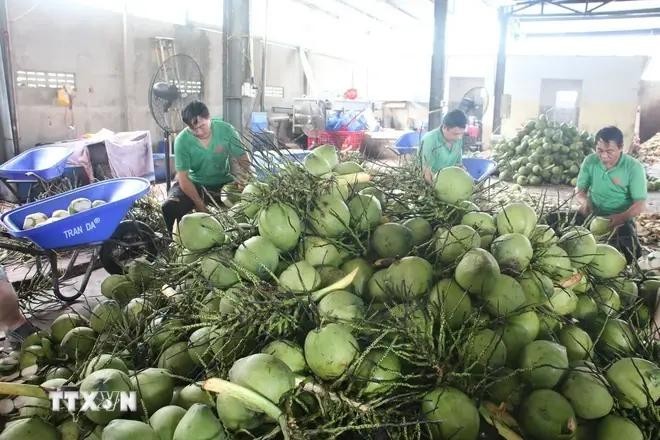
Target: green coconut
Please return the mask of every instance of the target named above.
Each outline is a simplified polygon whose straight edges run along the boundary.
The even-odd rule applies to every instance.
[[[603,417],[610,413],[614,405],[614,400],[608,390],[609,385],[603,376],[590,371],[584,367],[580,367],[569,372],[561,387],[561,393],[570,403],[578,417],[589,420],[596,419]]]
[[[388,313],[391,320],[400,328],[406,328],[409,333],[413,334],[430,336],[432,329],[432,323],[430,314],[426,308],[419,304],[414,304],[410,305],[406,304],[397,304],[397,305],[388,309]]]
[[[49,370],[46,375],[47,380],[59,378],[62,379],[70,379],[73,374],[73,371],[67,367],[54,367]]]
[[[137,438],[141,440],[160,440],[158,434],[147,424],[139,421],[131,420],[117,419],[110,422],[103,430],[102,439],[105,440],[121,440]]]
[[[320,266],[325,265],[337,267],[341,265],[343,259],[341,254],[335,245],[323,238],[314,236],[306,236],[303,241],[302,248],[302,253],[304,256],[304,260],[313,266]]]
[[[606,244],[597,244],[593,259],[588,266],[588,270],[595,276],[602,279],[616,278],[626,267],[626,259],[617,249],[610,245]]]
[[[0,440],[30,440],[34,439],[45,440],[60,440],[59,434],[55,427],[41,418],[39,417],[29,417],[31,418],[20,419],[6,425],[5,429],[0,434]]]
[[[588,322],[594,320],[598,315],[598,306],[593,298],[585,295],[579,295],[577,303],[576,308],[572,314],[576,318],[581,321]]]
[[[297,244],[300,238],[302,231],[302,224],[300,218],[295,210],[290,206],[280,203],[276,203],[261,211],[258,218],[258,229],[261,236],[267,239],[277,247],[280,251],[288,251],[294,248]]]
[[[177,342],[163,350],[158,359],[157,366],[168,370],[177,375],[182,376],[187,376],[194,370],[195,365],[188,352],[186,342]]]
[[[188,340],[188,352],[193,362],[199,366],[204,366],[208,364],[211,359],[213,354],[210,348],[210,339],[213,329],[210,325],[196,329],[189,337]]]
[[[366,293],[368,282],[374,272],[373,267],[365,260],[361,258],[354,258],[342,264],[341,269],[346,274],[352,273],[354,270],[358,270],[352,282],[353,291],[360,296]]]
[[[177,400],[177,404],[183,408],[188,409],[193,405],[197,403],[213,406],[214,402],[213,398],[210,393],[206,391],[197,383],[192,383],[180,389]]]
[[[597,237],[601,237],[611,232],[610,221],[608,218],[598,216],[593,218],[589,225],[589,230]]]
[[[596,252],[596,246],[597,244],[593,234],[584,228],[573,228],[563,235],[559,240],[558,245],[565,250],[569,257],[573,266],[573,267],[580,268],[590,263],[593,259]]]
[[[555,232],[549,225],[541,224],[537,224],[529,237],[532,244],[535,249],[538,248],[548,247],[554,244],[558,241]]]
[[[144,290],[152,284],[156,275],[154,266],[146,257],[139,257],[132,261],[127,266],[127,276],[135,285]]]
[[[200,262],[200,267],[202,275],[207,280],[215,287],[222,289],[232,286],[238,282],[239,278],[238,274],[235,270],[230,268],[223,262],[223,258],[219,255],[210,254],[203,257]]]
[[[386,200],[386,198],[384,192],[379,188],[375,186],[368,186],[368,187],[361,189],[358,193],[358,194],[367,195],[371,195],[377,198],[381,204],[381,207],[385,206]]]
[[[495,379],[487,385],[486,392],[490,400],[497,404],[504,403],[513,405],[517,405],[520,403],[523,386],[519,378],[519,374],[512,370],[506,367],[498,371]]]
[[[414,256],[405,257],[393,263],[388,269],[388,278],[391,286],[398,298],[404,300],[419,298],[427,293],[431,287],[433,274],[433,268],[429,262],[422,258]]]
[[[195,404],[189,408],[176,427],[172,440],[189,440],[194,439],[223,440],[230,439],[222,424],[207,405],[199,404]]]
[[[542,273],[532,270],[528,270],[522,274],[518,281],[525,295],[525,306],[535,306],[547,304],[549,298],[554,292],[553,284],[551,279]]]
[[[228,376],[230,381],[256,392],[267,398],[275,404],[279,403],[281,398],[295,387],[294,375],[290,368],[283,361],[272,355],[263,353],[258,353],[240,359],[235,362],[229,371]]]
[[[593,342],[589,334],[577,326],[575,325],[569,325],[562,328],[559,333],[559,340],[562,345],[566,347],[567,356],[570,362],[585,359],[591,355],[593,348]]]
[[[334,166],[333,171],[335,173],[341,175],[351,174],[355,173],[364,172],[364,168],[358,163],[354,161],[344,161],[346,162],[341,162]]]
[[[326,295],[318,304],[318,312],[321,317],[333,321],[340,321],[347,322],[358,321],[364,319],[365,313],[365,305],[361,298],[347,291],[341,290],[337,290]]]
[[[262,349],[262,352],[276,357],[285,363],[293,373],[303,373],[307,368],[307,366],[302,348],[294,342],[286,340],[277,340],[270,343]]]
[[[350,212],[348,207],[341,197],[331,194],[322,196],[316,200],[314,207],[309,214],[309,221],[314,230],[322,237],[337,237],[347,232],[351,220]]]
[[[285,269],[279,276],[279,282],[282,287],[295,293],[302,293],[314,291],[316,289],[321,285],[321,277],[318,271],[308,262],[303,260],[292,264]]]
[[[534,389],[545,388],[552,388],[559,383],[569,365],[566,349],[565,347],[554,342],[542,340],[537,340],[528,344],[522,349],[519,359],[519,367],[525,370],[523,374],[526,380]]]
[[[459,167],[454,166],[444,168],[437,173],[434,179],[434,191],[439,200],[451,204],[456,204],[461,201],[468,200],[472,195],[474,184],[472,177],[463,169]]]
[[[549,297],[547,305],[550,310],[559,315],[568,315],[572,313],[576,310],[578,302],[578,296],[573,293],[571,289],[555,287],[551,296]]]
[[[457,283],[464,289],[473,294],[482,294],[488,291],[493,279],[500,275],[499,265],[493,256],[488,252],[482,249],[478,248],[469,250],[461,259],[456,267],[454,276]]]
[[[85,365],[83,372],[83,377],[89,376],[92,372],[104,369],[116,369],[128,374],[128,368],[123,360],[116,355],[106,354],[100,354],[89,359]]]
[[[434,235],[435,241],[435,251],[439,254],[439,258],[442,263],[451,263],[458,259],[469,250],[480,247],[481,240],[478,233],[470,227],[466,225],[456,225],[449,229],[439,228]]]
[[[613,286],[619,297],[621,301],[624,305],[629,306],[635,303],[639,296],[639,289],[637,285],[632,279],[621,278],[617,279]]]
[[[129,301],[127,305],[124,307],[123,312],[129,325],[132,327],[139,327],[153,311],[153,307],[147,299],[139,297],[141,298],[135,298]]]
[[[618,360],[611,365],[606,374],[609,383],[613,386],[622,405],[627,408],[637,407],[638,408],[645,408],[660,399],[660,367],[652,362],[644,359],[632,357],[626,357]]]
[[[76,327],[79,327],[87,325],[87,321],[82,317],[75,313],[64,313],[56,318],[51,325],[50,330],[50,336],[54,343],[61,343],[65,335],[71,330]]]
[[[394,386],[397,380],[401,380],[401,372],[402,366],[399,357],[390,351],[380,349],[376,349],[370,351],[363,359],[356,371],[356,377],[363,387],[361,393],[367,397],[375,397],[389,392]]]
[[[216,407],[219,418],[225,428],[233,431],[244,430],[251,430],[258,427],[267,420],[264,414],[260,412],[257,408],[249,408],[241,401],[227,393],[222,393],[217,395],[216,402]]]
[[[335,283],[343,279],[346,275],[348,274],[339,268],[332,266],[320,266],[315,268],[319,275],[320,279],[320,283],[318,287],[326,287]]]
[[[210,214],[202,212],[196,212],[184,215],[178,225],[178,234],[182,244],[185,248],[191,251],[200,251],[224,244],[226,237],[223,227],[217,219]]]
[[[174,387],[174,380],[167,370],[159,368],[148,368],[131,377],[131,387],[138,392],[139,399],[149,415],[153,414],[157,410],[169,404],[172,398]]]
[[[93,308],[89,319],[90,327],[97,333],[102,333],[108,329],[115,327],[122,321],[122,315],[119,303],[113,300],[106,300],[101,302]]]
[[[60,440],[79,440],[81,433],[82,429],[77,422],[72,418],[67,418],[56,427],[60,435]]]
[[[47,420],[51,413],[51,402],[49,399],[45,399],[29,396],[19,396],[14,399],[14,405],[18,412],[18,416],[23,417],[41,417]],[[45,387],[60,388],[66,381],[63,379],[55,379],[56,383],[41,385]]]
[[[254,236],[243,242],[237,249],[234,255],[234,262],[241,268],[255,275],[264,280],[270,278],[278,266],[279,258],[279,251],[277,247],[266,238],[259,236]]]
[[[576,272],[579,274],[579,278],[578,282],[570,289],[575,293],[579,295],[579,294],[583,294],[587,292],[588,291],[590,287],[590,283],[587,276],[584,273],[580,272]]]
[[[116,300],[122,306],[132,299],[136,297],[139,293],[137,286],[126,276],[113,274],[105,278],[101,284],[101,294],[107,298]]]
[[[658,294],[659,289],[660,291],[660,279],[653,277],[645,279],[640,285],[639,290],[640,295],[649,305],[654,306],[657,300]]]
[[[331,380],[336,379],[343,375],[351,364],[358,354],[358,344],[356,339],[347,328],[340,324],[332,323],[320,328],[310,331],[305,338],[304,349],[305,357],[309,367],[315,375],[324,380]]]
[[[384,303],[392,299],[393,294],[391,294],[392,290],[389,280],[389,271],[385,268],[374,273],[370,278],[367,285],[366,296],[369,300],[378,303]]]
[[[599,421],[596,431],[596,440],[644,440],[645,436],[636,424],[627,418],[612,414]]]
[[[407,228],[412,232],[413,242],[415,246],[419,246],[427,242],[431,237],[433,233],[432,227],[430,223],[425,219],[421,217],[414,217],[404,221],[402,225]]]
[[[519,202],[515,202],[507,205],[495,214],[495,220],[498,232],[500,235],[508,233],[518,233],[528,237],[532,234],[537,223],[537,216],[535,212],[529,205]]]
[[[489,246],[496,232],[496,227],[494,219],[489,213],[475,211],[473,212],[469,212],[462,217],[461,224],[472,227],[478,233],[481,238],[481,247],[485,248]]]
[[[149,424],[156,433],[160,440],[172,440],[176,426],[186,413],[186,410],[178,406],[172,405],[168,405],[161,408],[151,415],[149,419]]]
[[[555,316],[548,313],[540,313],[539,320],[540,324],[539,329],[539,334],[538,339],[553,341],[555,341],[557,337],[557,333],[561,326],[561,321]]]
[[[146,341],[154,352],[158,353],[163,347],[167,347],[178,341],[182,335],[182,327],[184,326],[184,322],[180,319],[175,318],[171,319],[167,319],[161,316],[156,318],[149,323],[146,330]]]
[[[380,203],[376,197],[369,195],[364,195],[358,194],[349,201],[348,206],[350,212],[351,222],[358,231],[368,231],[380,224],[382,216],[382,209]]]
[[[632,327],[625,321],[618,319],[609,319],[603,326],[597,345],[599,350],[606,354],[614,356],[626,356],[635,353],[637,346],[637,337]]]
[[[541,253],[538,262],[540,269],[555,280],[562,280],[572,275],[574,270],[567,253],[563,249],[556,245],[552,245]]]
[[[451,329],[458,329],[464,324],[466,320],[473,312],[472,303],[469,295],[452,279],[443,279],[434,286],[430,291],[429,302],[436,317],[442,316],[447,326]]]
[[[524,292],[519,283],[513,278],[507,275],[499,274],[491,279],[489,289],[482,295],[485,301],[488,312],[495,316],[505,316],[521,309],[525,304],[526,300]]]
[[[501,330],[501,337],[507,349],[507,364],[513,366],[518,365],[518,357],[522,348],[536,339],[540,330],[540,322],[537,314],[531,310],[523,313],[508,317],[505,324]]]
[[[396,223],[386,223],[377,227],[374,231],[371,238],[371,243],[373,248],[379,257],[384,258],[404,257],[409,254],[413,247],[413,238],[412,231],[403,225]]]
[[[474,333],[467,341],[464,347],[463,358],[463,363],[466,369],[481,371],[485,369],[489,369],[501,367],[505,365],[507,353],[507,347],[503,341],[502,336],[489,329],[483,329]]]
[[[532,258],[533,252],[531,243],[527,237],[518,233],[509,233],[498,236],[491,244],[491,252],[497,261],[502,271],[508,271],[514,273],[521,273],[526,270]]]
[[[96,334],[90,327],[81,327],[72,328],[69,332],[68,331],[62,340],[60,346],[63,352],[72,360],[79,360],[86,359],[91,352],[96,342]]]
[[[242,212],[249,218],[254,218],[259,212],[259,202],[262,196],[263,190],[266,185],[259,182],[254,182],[246,185],[240,195],[241,202],[234,206],[236,207],[240,206]]]
[[[468,440],[476,440],[479,434],[480,420],[478,409],[472,400],[460,390],[450,387],[438,387],[423,396],[421,404],[421,410],[425,419],[430,422],[428,426],[435,439]]]
[[[102,369],[91,373],[89,376],[84,378],[80,385],[80,391],[89,393],[98,392],[95,402],[98,405],[105,399],[102,394],[109,392],[125,392],[134,391],[131,385],[131,381],[127,374],[119,370],[111,369]],[[119,417],[122,409],[116,400],[114,407],[110,408],[105,407],[105,405],[98,409],[89,409],[85,411],[86,417],[93,422],[100,425],[108,424],[110,421]],[[116,395],[114,398],[119,399]]]
[[[558,440],[563,439],[568,440],[572,438],[577,428],[577,423],[574,411],[569,402],[560,394],[554,391],[546,389],[534,390],[525,400],[521,406],[519,421],[525,432],[535,439],[542,440]]]
[[[621,301],[619,296],[613,288],[602,285],[594,287],[594,299],[602,312],[607,315],[615,315],[621,308]]]

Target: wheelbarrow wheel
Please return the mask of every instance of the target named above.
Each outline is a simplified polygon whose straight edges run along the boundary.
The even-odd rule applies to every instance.
[[[142,222],[135,220],[125,220],[120,223],[111,237],[102,244],[99,257],[102,264],[106,271],[111,274],[124,274],[126,264],[139,257],[146,257],[150,260],[153,260],[157,254],[157,247],[155,234],[149,226]]]

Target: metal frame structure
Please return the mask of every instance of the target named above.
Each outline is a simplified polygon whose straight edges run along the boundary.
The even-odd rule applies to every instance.
[[[648,18],[660,17],[660,7],[648,7],[646,0],[512,0],[505,6],[499,6],[500,38],[494,88],[494,96],[493,133],[501,133],[501,105],[503,97],[506,65],[506,44],[509,23],[513,19],[523,22],[529,22],[579,20]],[[570,35],[604,34],[608,32],[574,32]],[[639,29],[614,31],[618,33],[640,33]],[[643,31],[654,35],[657,29],[647,29]],[[546,32],[543,36],[550,36]],[[617,4],[622,6],[614,8]]]

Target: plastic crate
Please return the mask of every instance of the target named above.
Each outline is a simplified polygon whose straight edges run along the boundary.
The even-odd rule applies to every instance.
[[[28,239],[44,249],[53,249],[64,248],[103,242],[109,238],[134,202],[149,191],[150,184],[146,179],[138,178],[119,178],[96,183],[39,201],[25,205],[2,214],[0,220],[7,229],[9,234],[15,237]],[[83,197],[93,200],[104,200],[107,204],[74,214],[57,221],[30,229],[23,230],[22,226],[26,216],[33,213],[41,212],[49,216],[57,209],[67,209],[72,200]]]
[[[308,148],[311,149],[317,146],[328,144],[335,145],[340,151],[360,151],[364,140],[365,132],[363,131],[319,131],[315,137],[308,137]]]

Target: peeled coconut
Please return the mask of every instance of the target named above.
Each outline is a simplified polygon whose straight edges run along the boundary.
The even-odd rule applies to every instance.
[[[105,399],[100,392],[124,392],[133,391],[130,380],[127,374],[121,371],[113,369],[102,369],[92,373],[88,376],[84,378],[80,385],[80,391],[90,393],[95,392],[99,392],[95,401],[97,405]],[[97,410],[88,409],[85,413],[86,417],[96,424],[104,425],[119,417],[121,412],[119,402],[115,402],[114,407],[107,408],[105,405]],[[120,399],[115,393],[115,398]]]
[[[461,201],[469,199],[472,195],[474,184],[472,177],[463,169],[459,167],[453,166],[444,168],[437,173],[434,180],[434,187],[435,193],[439,200],[451,204],[456,204]]]
[[[52,219],[60,219],[68,217],[70,215],[68,211],[66,210],[59,209],[54,211],[53,212],[51,216]]]
[[[202,251],[223,244],[226,240],[226,236],[223,228],[219,221],[210,214],[201,212],[196,212],[184,215],[178,225],[178,234],[182,244],[185,248],[191,251]]]
[[[304,347],[305,357],[309,367],[315,375],[324,380],[333,380],[343,375],[351,364],[358,354],[358,344],[356,339],[347,328],[340,324],[332,323],[320,328],[310,331],[306,337]]]
[[[537,216],[535,212],[529,205],[519,202],[515,202],[507,205],[496,214],[495,219],[498,232],[500,235],[508,233],[519,233],[528,237],[532,234],[537,223]]]
[[[600,237],[605,235],[611,232],[610,224],[610,220],[604,217],[597,216],[593,218],[589,225],[589,229],[596,237]]]
[[[85,326],[88,322],[82,317],[75,313],[65,313],[58,316],[51,324],[50,331],[51,338],[55,343],[59,343],[63,340],[65,335],[71,330],[76,327]]]
[[[405,220],[402,225],[407,228],[412,232],[413,242],[415,246],[419,246],[427,242],[431,237],[433,233],[431,225],[427,220],[421,217],[416,217]]]
[[[340,321],[349,322],[363,319],[365,315],[365,306],[363,300],[359,297],[349,292],[341,290],[328,293],[319,303],[318,306],[319,315],[323,318],[333,321]]]
[[[437,230],[435,234],[435,248],[441,262],[446,263],[450,263],[455,261],[471,249],[477,248],[481,245],[481,240],[478,233],[472,228],[466,225],[457,225],[447,229],[442,228]]]
[[[100,200],[94,200],[92,203],[92,208],[96,208],[102,206],[106,204],[106,201],[102,200],[98,199]]]
[[[118,302],[113,300],[105,300],[96,305],[92,310],[90,317],[90,327],[97,333],[101,334],[107,329],[112,328],[119,324],[122,320],[121,308]]]
[[[295,293],[311,292],[319,287],[321,283],[321,278],[318,271],[311,264],[304,260],[292,264],[285,269],[279,276],[279,282],[282,287]]]
[[[494,240],[491,245],[491,252],[497,261],[501,270],[516,273],[521,273],[526,270],[532,258],[533,252],[531,243],[527,237],[518,233],[510,233],[501,235]]]
[[[295,387],[293,372],[283,361],[272,355],[263,353],[258,353],[237,360],[230,369],[228,376],[230,381],[256,392],[267,398],[272,402],[277,404],[283,396]]]
[[[225,440],[229,438],[222,424],[207,405],[199,404],[193,404],[179,422],[174,432],[172,440],[189,440],[197,438],[202,439]]]
[[[592,233],[584,228],[574,228],[563,235],[557,244],[566,251],[571,261],[573,267],[580,268],[590,263],[593,259],[596,252],[596,241]]]
[[[278,266],[279,258],[279,250],[266,238],[259,236],[254,236],[242,243],[235,252],[234,257],[234,262],[240,267],[256,275],[262,279],[266,279],[270,278]]]
[[[507,353],[507,349],[500,335],[489,329],[483,329],[471,335],[464,347],[463,360],[465,368],[480,370],[501,367],[505,365]]]
[[[396,381],[401,378],[401,361],[394,353],[381,349],[370,350],[364,358],[361,363],[356,372],[356,377],[362,385],[363,383],[362,394],[368,397],[381,395],[392,389]]]
[[[74,214],[86,211],[92,208],[92,203],[89,199],[85,198],[77,198],[70,202],[69,207],[68,205],[68,210],[70,214]]]
[[[490,289],[492,280],[496,278],[500,273],[499,265],[493,256],[488,252],[482,249],[478,248],[469,250],[461,259],[456,267],[454,276],[457,283],[464,289],[473,294],[482,294]]]
[[[548,389],[534,390],[525,400],[521,406],[521,412],[519,420],[525,432],[535,439],[544,440],[571,439],[577,428],[577,423],[574,411],[569,402],[560,394],[554,391]]]
[[[525,304],[526,300],[524,292],[519,283],[513,278],[507,275],[499,274],[492,278],[487,292],[482,295],[486,303],[486,308],[488,312],[495,316],[505,316],[522,308]]]
[[[562,345],[566,347],[569,362],[586,359],[592,352],[593,348],[593,342],[589,334],[577,326],[575,325],[569,325],[562,328],[559,333],[559,340]]]
[[[472,399],[458,389],[450,387],[438,387],[423,396],[421,406],[422,413],[425,419],[431,422],[427,425],[433,434],[433,438],[440,439],[465,440],[476,440],[479,434],[480,418],[477,408]]]
[[[369,279],[373,275],[374,271],[373,267],[365,260],[361,258],[354,258],[342,264],[341,269],[346,275],[357,269],[357,273],[352,283],[352,289],[357,295],[361,295],[366,292]]]
[[[169,404],[171,400],[174,387],[174,380],[167,370],[159,368],[148,368],[131,377],[131,382],[132,388],[136,390],[142,403],[148,414],[152,414],[157,410]]]
[[[464,324],[466,319],[473,313],[472,303],[469,294],[460,287],[457,282],[452,279],[443,279],[432,288],[429,297],[429,302],[435,316],[443,316],[447,326],[451,329],[458,329]]]
[[[358,194],[349,201],[348,206],[350,212],[351,222],[358,231],[367,231],[372,229],[380,223],[382,216],[382,209],[380,203],[376,197],[369,195],[364,195]]]
[[[162,440],[170,440],[172,439],[177,425],[186,413],[186,410],[178,406],[172,405],[168,405],[161,408],[152,414],[149,419],[149,424],[159,437]]]
[[[627,408],[637,407],[642,409],[656,402],[660,399],[660,367],[652,362],[644,359],[632,357],[626,357],[618,360],[611,365],[606,374],[609,383],[613,386],[622,405]]]
[[[374,231],[371,238],[371,243],[378,256],[382,258],[386,258],[403,257],[409,254],[413,246],[413,238],[412,231],[403,225],[396,223],[386,223],[377,227]]]
[[[258,229],[261,236],[266,238],[282,251],[288,251],[294,248],[298,242],[302,231],[302,223],[296,211],[289,206],[281,203],[276,203],[262,210],[259,215],[258,224]]]
[[[433,268],[429,262],[422,258],[414,256],[406,257],[393,263],[388,269],[388,276],[390,284],[396,295],[403,300],[407,300],[421,297],[427,293],[431,286],[433,275]]]
[[[265,353],[274,356],[284,362],[290,369],[294,373],[303,373],[307,368],[307,366],[302,348],[297,344],[291,341],[285,340],[277,340],[270,343],[262,349],[262,353]]]
[[[577,416],[583,419],[589,420],[601,418],[609,414],[614,406],[614,401],[608,390],[608,384],[605,378],[596,373],[590,371],[585,367],[579,367],[568,373],[566,378],[562,385],[561,390],[562,395],[570,402]]]
[[[314,230],[322,237],[337,237],[347,232],[350,222],[350,210],[341,197],[331,194],[322,196],[315,201],[315,205],[309,215],[309,221]]]
[[[527,370],[523,373],[527,381],[534,389],[545,388],[553,388],[560,381],[569,365],[568,359],[565,347],[554,342],[542,340],[537,340],[528,344],[522,349],[519,360],[519,368]]]
[[[617,249],[610,245],[606,244],[597,244],[593,259],[588,266],[589,271],[595,276],[603,279],[614,278],[620,274],[625,268],[627,263],[625,258]]]

